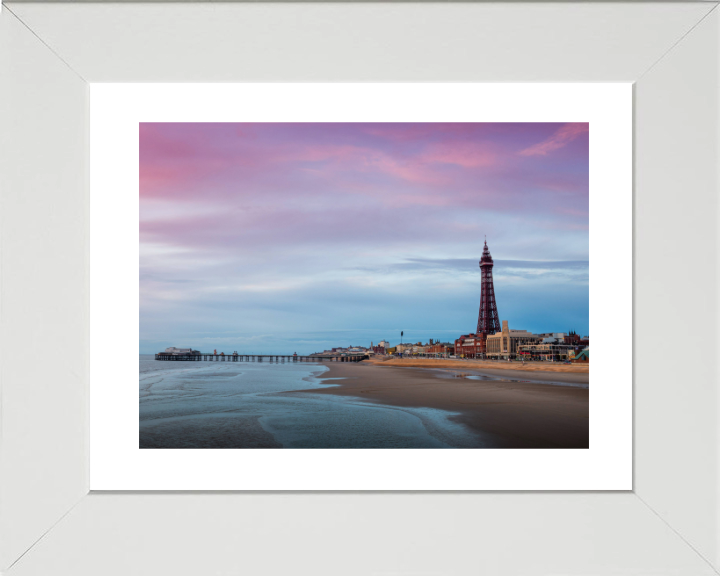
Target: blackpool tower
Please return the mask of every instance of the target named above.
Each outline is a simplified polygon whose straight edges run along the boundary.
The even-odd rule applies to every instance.
[[[481,274],[481,295],[478,322],[476,333],[485,335],[486,336],[501,331],[500,323],[495,299],[492,273],[493,263],[486,241],[485,243],[482,256],[479,263]]]

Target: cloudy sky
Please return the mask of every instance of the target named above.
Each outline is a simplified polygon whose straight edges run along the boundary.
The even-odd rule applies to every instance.
[[[513,328],[542,332],[575,330],[588,335],[588,124],[498,123],[445,124],[145,123],[140,125],[140,353],[152,353],[170,346],[244,353],[310,353],[334,346],[367,345],[385,338],[395,345],[404,329],[405,341],[448,340],[476,329],[480,294],[479,260],[485,236],[495,262],[494,279],[499,316]]]

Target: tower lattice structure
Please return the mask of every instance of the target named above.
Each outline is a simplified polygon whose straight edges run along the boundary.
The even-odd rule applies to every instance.
[[[481,272],[481,295],[477,331],[478,334],[490,335],[501,331],[500,322],[498,314],[494,291],[492,271],[494,265],[486,241],[485,243],[482,256],[479,264]]]

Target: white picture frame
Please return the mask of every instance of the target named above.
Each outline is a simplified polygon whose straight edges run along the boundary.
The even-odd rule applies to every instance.
[[[720,568],[718,378],[715,368],[718,258],[717,227],[720,83],[720,15],[716,2],[508,4],[280,4],[264,3],[110,4],[9,2],[0,12],[0,213],[1,334],[0,572],[11,574],[300,574],[716,574]],[[88,268],[88,83],[100,82],[411,81],[427,82],[566,81],[635,82],[634,332],[628,335],[618,318],[618,339],[634,340],[634,490],[626,492],[280,493],[134,493],[88,491]],[[684,329],[699,344],[689,350],[685,351]]]

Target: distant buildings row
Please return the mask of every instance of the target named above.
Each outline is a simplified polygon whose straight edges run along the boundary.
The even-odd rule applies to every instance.
[[[503,321],[501,331],[487,336],[475,333],[462,335],[453,342],[436,342],[431,339],[425,345],[421,342],[400,344],[392,347],[385,341],[381,342],[382,346],[376,346],[365,350],[370,354],[385,354],[403,356],[508,360],[531,360],[589,362],[589,336],[581,337],[573,331],[566,333],[548,333],[534,334],[525,330],[509,329],[507,321]]]
[[[455,352],[457,356],[468,358],[483,358],[512,360],[517,359],[555,361],[562,361],[566,360],[582,362],[589,362],[589,336],[581,337],[573,331],[566,333],[548,333],[534,334],[525,330],[509,329],[507,321],[502,321],[502,330],[493,334],[486,335],[480,334],[469,334],[461,336],[455,341]]]

